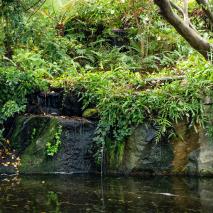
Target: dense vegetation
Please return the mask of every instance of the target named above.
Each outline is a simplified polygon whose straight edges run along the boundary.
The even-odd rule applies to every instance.
[[[0,0],[1,13],[0,42],[0,87],[1,91],[0,98],[0,116],[1,136],[3,136],[4,123],[8,118],[25,111],[28,95],[37,91],[46,91],[51,87],[63,87],[68,91],[72,90],[78,93],[79,99],[83,100],[85,110],[90,105],[96,106],[100,117],[95,139],[101,152],[109,137],[113,147],[117,147],[130,135],[133,127],[146,122],[154,126],[158,131],[156,138],[157,143],[164,136],[170,137],[175,134],[173,125],[180,120],[187,120],[188,124],[196,130],[198,125],[205,127],[208,122],[203,109],[203,97],[210,95],[213,81],[211,52],[208,52],[208,63],[200,53],[190,47],[190,46],[181,35],[159,15],[158,8],[152,1],[142,0],[94,0],[88,1],[84,0],[60,1],[26,1]],[[212,26],[202,9],[201,5],[192,0],[188,4],[188,13],[191,23],[197,28],[197,32],[211,44],[212,38]],[[175,1],[180,9],[182,1]]]

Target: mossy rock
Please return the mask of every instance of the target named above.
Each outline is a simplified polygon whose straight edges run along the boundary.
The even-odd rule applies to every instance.
[[[120,173],[120,170],[122,166],[123,160],[123,159],[125,155],[124,151],[125,143],[120,143],[116,144],[112,141],[109,139],[107,139],[105,150],[106,164],[107,162],[106,167],[109,173]]]
[[[133,132],[131,136],[129,136],[125,142],[120,144],[116,146],[111,141],[111,146],[106,147],[107,152],[106,157],[106,162],[107,172],[113,174],[138,175],[169,174],[173,157],[172,146],[168,142],[164,142],[156,144],[154,140],[156,134],[156,130],[150,125],[146,124],[147,125],[140,125],[136,128],[133,128]]]
[[[45,174],[56,173],[66,173],[89,172],[93,169],[93,153],[90,152],[92,146],[94,134],[96,127],[92,122],[85,119],[77,118],[69,118],[49,116],[39,116],[32,115],[28,116],[21,116],[16,119],[10,140],[13,147],[21,159],[21,165],[19,168],[20,173],[26,173],[30,174],[35,173]],[[47,150],[47,144],[49,143],[53,144],[56,140],[56,134],[59,138],[58,131],[60,127],[60,139],[61,141],[57,151],[53,156],[49,156]]]
[[[12,147],[19,153],[17,154],[22,154],[26,148],[27,147],[41,135],[43,134],[43,131],[46,131],[51,123],[55,123],[56,122],[53,118],[49,117],[41,116],[18,116],[15,121],[15,125],[12,130],[12,134],[10,140],[12,143]]]
[[[98,110],[95,108],[89,108],[85,110],[82,115],[84,118],[91,119],[97,119],[98,117]]]
[[[27,173],[40,173],[44,171],[49,172],[54,171],[54,164],[52,160],[47,156],[46,150],[46,146],[47,142],[54,141],[54,137],[60,124],[58,120],[53,117],[41,116],[21,116],[16,119],[16,125],[14,129],[13,128],[13,133],[11,139],[11,143],[13,147],[18,153],[21,157],[21,161],[20,172]]]

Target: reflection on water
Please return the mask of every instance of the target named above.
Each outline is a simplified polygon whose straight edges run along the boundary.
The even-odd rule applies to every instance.
[[[23,176],[19,177],[9,176],[2,176],[0,179],[0,213],[7,212],[57,212],[108,212],[132,212],[136,213],[147,212],[153,213],[166,212],[176,212],[180,213],[187,212],[213,212],[213,179],[179,178],[166,177],[144,178],[116,178],[104,177],[102,181],[100,177],[76,176]]]

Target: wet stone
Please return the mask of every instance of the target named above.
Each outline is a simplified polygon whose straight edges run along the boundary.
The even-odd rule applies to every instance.
[[[96,125],[90,121],[80,118],[55,117],[49,116],[31,115],[29,116],[21,116],[17,118],[10,138],[12,146],[20,156],[21,160],[21,165],[19,169],[21,173],[91,173],[94,169],[94,161],[91,149]],[[57,131],[60,125],[62,128],[62,132],[60,137],[61,143],[57,153],[53,156],[48,156],[46,151],[48,142],[54,142]]]

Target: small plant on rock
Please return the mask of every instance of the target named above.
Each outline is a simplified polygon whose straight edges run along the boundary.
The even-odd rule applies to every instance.
[[[62,126],[59,126],[57,131],[56,132],[54,136],[54,138],[52,142],[48,141],[46,145],[46,152],[48,156],[54,156],[58,151],[61,144],[61,138],[62,130]]]

